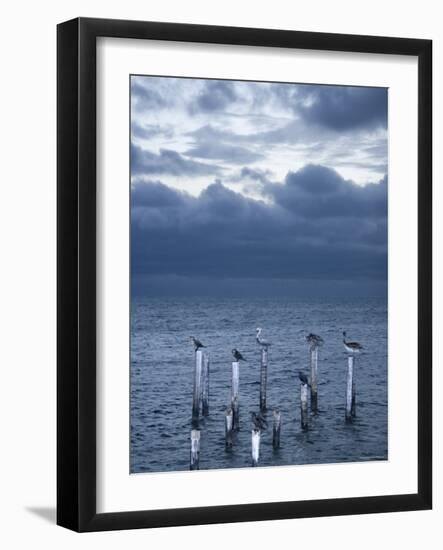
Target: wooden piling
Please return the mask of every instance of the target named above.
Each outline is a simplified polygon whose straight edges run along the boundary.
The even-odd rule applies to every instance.
[[[202,382],[202,416],[209,416],[209,365],[210,363],[208,354],[204,352],[203,357]]]
[[[195,352],[195,360],[194,379],[193,396],[192,415],[193,421],[198,420],[200,411],[201,392],[202,374],[202,365],[203,353],[200,349]]]
[[[260,382],[260,403],[259,403],[261,412],[266,410],[267,378],[268,358],[268,347],[262,347],[261,354],[261,359]]]
[[[190,463],[190,470],[199,470],[200,445],[200,430],[191,430],[191,440]]]
[[[225,412],[225,445],[227,449],[232,448],[233,444],[233,412],[232,408],[228,408]]]
[[[301,383],[300,390],[300,395],[301,417],[301,426],[304,430],[308,429],[308,384]]]
[[[311,367],[311,411],[317,412],[318,408],[318,345],[312,346],[310,351]]]
[[[280,446],[280,442],[281,420],[281,414],[278,410],[274,410],[273,413],[273,448],[277,450]]]
[[[352,399],[351,412],[351,416],[354,417],[356,416],[356,396],[355,379],[355,375],[353,376],[352,391]]]
[[[231,406],[233,413],[233,431],[239,431],[240,427],[239,416],[239,399],[237,395],[232,401]]]
[[[232,362],[232,378],[231,401],[231,405],[233,412],[233,429],[238,432],[239,428],[239,362]]]
[[[252,466],[257,466],[259,461],[260,445],[261,430],[257,428],[252,429],[251,438],[251,446],[252,462]]]
[[[355,389],[354,366],[354,356],[349,354],[348,359],[347,377],[346,394],[346,410],[345,415],[347,421],[351,421],[356,414],[356,400]]]

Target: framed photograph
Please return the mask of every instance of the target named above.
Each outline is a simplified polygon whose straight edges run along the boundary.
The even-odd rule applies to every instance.
[[[432,505],[432,254],[432,43],[428,40],[81,18],[58,25],[58,524],[77,531],[90,531],[429,509]]]

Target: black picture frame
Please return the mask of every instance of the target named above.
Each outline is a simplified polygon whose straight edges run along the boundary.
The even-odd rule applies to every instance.
[[[57,59],[57,179],[58,183],[57,218],[57,317],[57,524],[76,531],[91,531],[327,516],[431,509],[432,503],[432,145],[432,42],[428,40],[228,27],[99,19],[79,18],[57,25]],[[115,513],[96,513],[96,234],[96,41],[97,37],[108,37],[256,46],[416,56],[418,60],[418,369],[418,450],[417,493],[382,496],[155,510],[126,511]]]

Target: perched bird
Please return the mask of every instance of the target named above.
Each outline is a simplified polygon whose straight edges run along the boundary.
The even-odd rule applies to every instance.
[[[234,348],[232,351],[233,357],[234,357],[236,361],[246,361],[246,360],[238,350]]]
[[[196,351],[201,348],[205,348],[206,346],[201,343],[201,341],[200,341],[193,336],[188,337],[190,338],[194,346],[195,351]]]
[[[360,343],[356,342],[347,342],[346,339],[346,333],[347,332],[343,331],[343,343],[345,348],[348,353],[359,353],[363,348],[363,347]]]
[[[267,427],[267,422],[263,416],[254,412],[251,413],[251,418],[254,428],[257,429],[261,430]]]
[[[299,371],[299,379],[301,383],[310,386],[308,378],[302,371]]]
[[[271,343],[262,339],[261,340],[261,336],[262,328],[257,328],[256,331],[256,340],[257,342],[261,347],[266,349],[272,345]]]
[[[310,347],[313,348],[323,345],[323,339],[318,335],[311,333],[310,333],[306,336],[306,340],[309,345],[310,343]]]

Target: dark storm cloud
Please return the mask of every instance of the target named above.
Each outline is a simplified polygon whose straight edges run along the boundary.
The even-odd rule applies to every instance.
[[[337,131],[341,131],[364,127],[368,128],[379,127],[387,128],[387,88],[299,84],[273,84],[267,90],[280,104],[289,108],[307,122],[317,124]]]
[[[169,188],[157,182],[135,184],[132,194],[132,251],[134,280],[146,277],[202,277],[215,280],[226,278],[272,280],[281,279],[352,280],[362,279],[382,281],[386,278],[386,204],[386,181],[361,187],[340,177],[336,172],[320,166],[308,166],[297,172],[288,174],[282,184],[264,184],[266,194],[273,199],[273,203],[254,200],[229,190],[218,181],[210,185],[196,198]]]
[[[167,208],[184,209],[195,200],[188,194],[172,189],[158,181],[146,181],[133,186],[131,190],[131,201],[134,209],[140,208],[159,209]],[[147,216],[145,221],[149,221]]]
[[[159,77],[132,77],[131,115],[133,144],[131,148],[132,188],[132,279],[146,288],[146,280],[155,281],[155,291],[173,294],[179,286],[200,292],[200,281],[210,293],[223,289],[274,288],[312,288],[312,281],[321,281],[325,289],[333,280],[342,290],[360,288],[358,281],[366,281],[366,290],[386,287],[387,180],[376,181],[387,169],[387,89],[293,84],[279,84]],[[329,167],[337,169],[361,182],[374,181],[363,187],[345,179]],[[204,188],[198,197],[175,190],[176,186],[194,193]],[[298,172],[290,169],[305,165]]]
[[[299,216],[318,219],[325,219],[338,218],[342,219],[357,218],[361,220],[387,218],[387,193],[386,178],[379,183],[369,184],[365,186],[357,186],[353,182],[345,180],[335,171],[325,167],[316,165],[308,165],[294,173],[289,172],[285,179],[285,185],[268,185],[265,189],[275,200],[279,204]]]
[[[297,105],[297,110],[306,122],[318,124],[339,131],[364,127],[368,128],[375,127],[387,127],[387,89],[381,88],[348,87],[336,86],[316,86],[314,87],[307,87],[305,92],[310,100],[309,104]]]
[[[177,176],[194,176],[216,174],[221,173],[222,168],[216,165],[201,163],[184,157],[174,150],[163,149],[157,154],[147,151],[132,143],[131,148],[131,173],[133,176],[142,175],[158,175],[167,174]]]

